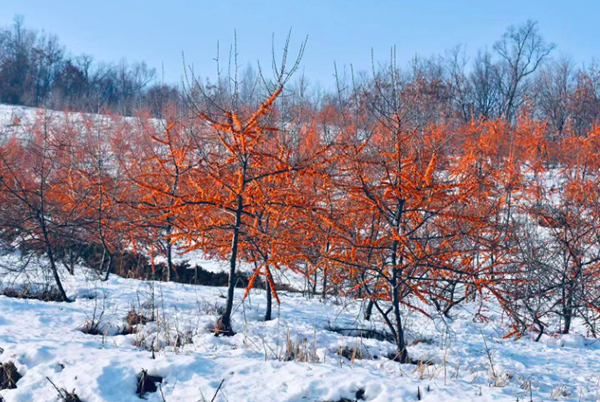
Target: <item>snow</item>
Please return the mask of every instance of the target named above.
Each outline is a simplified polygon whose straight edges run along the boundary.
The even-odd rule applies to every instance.
[[[385,328],[381,322],[366,322],[361,319],[362,301],[335,297],[325,302],[296,293],[281,292],[281,304],[272,322],[262,320],[266,299],[263,291],[253,290],[248,300],[242,301],[243,289],[237,290],[234,317],[235,337],[215,337],[210,331],[224,302],[225,289],[172,283],[145,282],[113,276],[106,283],[95,279],[91,271],[79,266],[74,277],[63,273],[69,295],[76,300],[72,304],[0,297],[0,362],[13,361],[23,376],[16,389],[0,391],[0,395],[8,402],[25,401],[57,401],[57,394],[47,377],[60,388],[76,392],[82,401],[139,401],[136,393],[137,377],[142,369],[164,378],[161,388],[165,401],[186,401],[211,400],[222,381],[222,386],[214,401],[339,401],[342,397],[355,401],[358,390],[363,390],[366,401],[416,401],[418,391],[424,401],[502,401],[529,400],[529,383],[533,400],[594,401],[599,393],[600,343],[577,334],[544,338],[538,344],[531,339],[502,339],[509,329],[493,300],[486,303],[484,312],[489,322],[474,322],[473,317],[479,306],[470,303],[456,310],[453,320],[438,318],[432,320],[410,312],[405,313],[411,357],[434,361],[432,366],[401,365],[384,357],[395,349],[389,342],[340,335],[329,328]],[[126,326],[124,319],[132,307],[145,315],[155,314],[157,320],[142,325],[139,333],[119,335]],[[1,276],[3,286],[13,286],[23,281],[24,277],[6,273],[6,267],[15,265],[16,257],[10,254],[0,258],[0,266],[5,267],[5,275]],[[309,361],[285,361],[287,335],[293,343],[301,343]],[[371,358],[351,362],[335,353],[342,346],[364,350]],[[89,335],[79,330],[88,322],[101,314],[101,335]],[[145,395],[148,401],[162,401],[161,392]],[[173,345],[178,334],[184,340],[183,345]],[[31,261],[29,271],[38,262]]]
[[[27,138],[30,134],[29,129],[34,122],[42,116],[49,118],[53,121],[60,122],[66,119],[73,124],[78,124],[87,119],[89,119],[97,124],[106,125],[111,125],[112,119],[116,117],[105,114],[101,114],[74,112],[61,111],[41,108],[37,108],[22,106],[0,104],[0,139],[8,139],[14,136],[18,138]],[[155,119],[148,120],[158,127],[164,127],[165,120]],[[123,117],[123,121],[136,122],[136,117]]]

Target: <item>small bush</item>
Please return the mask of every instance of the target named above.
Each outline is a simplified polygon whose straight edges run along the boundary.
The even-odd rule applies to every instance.
[[[151,321],[150,319],[141,314],[137,311],[135,309],[131,309],[128,313],[126,317],[126,323],[130,326],[140,325],[140,324],[144,325]]]
[[[85,321],[85,323],[78,328],[82,333],[89,335],[101,335],[103,336],[108,335],[112,335],[111,327],[101,319],[96,319],[92,318]]]
[[[145,325],[153,320],[138,312],[133,306],[132,309],[128,313],[125,318],[125,326],[119,334],[124,335],[134,334],[138,333],[140,325]]]

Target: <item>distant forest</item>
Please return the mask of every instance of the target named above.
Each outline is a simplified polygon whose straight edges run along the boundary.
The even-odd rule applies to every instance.
[[[462,123],[481,118],[515,120],[519,112],[526,109],[534,117],[548,122],[549,132],[558,137],[570,130],[583,132],[600,120],[600,69],[597,63],[579,64],[557,52],[555,44],[545,40],[536,22],[528,21],[518,26],[512,26],[489,48],[481,49],[469,57],[463,45],[458,45],[442,54],[429,57],[417,56],[401,69],[395,65],[395,54],[389,65],[378,65],[377,71],[354,73],[353,69],[335,69],[335,84],[333,90],[326,90],[302,75],[288,84],[279,107],[285,115],[293,115],[293,109],[303,106],[318,109],[326,107],[343,108],[358,101],[375,96],[378,87],[395,87],[399,103],[406,111],[406,118],[419,125],[444,119]],[[146,109],[154,116],[162,116],[168,103],[188,104],[181,95],[209,108],[235,93],[235,104],[254,108],[270,91],[260,71],[249,65],[241,70],[240,76],[214,80],[192,76],[180,85],[162,83],[155,70],[142,61],[133,63],[108,63],[94,60],[90,55],[73,55],[63,46],[55,35],[27,28],[22,17],[17,16],[11,26],[0,27],[0,103],[96,113],[108,112],[129,116]]]
[[[128,63],[124,61],[115,64],[96,61],[89,54],[73,55],[62,45],[56,35],[31,29],[25,26],[23,17],[16,16],[12,26],[0,27],[0,103],[57,109],[71,109],[96,113],[108,111],[129,116],[139,109],[149,109],[154,112],[161,111],[166,101],[176,99],[178,92],[175,86],[157,83],[156,70],[147,66],[145,62]]]

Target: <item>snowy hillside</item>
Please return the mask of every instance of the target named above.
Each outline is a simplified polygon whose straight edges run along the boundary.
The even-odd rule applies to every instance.
[[[275,2],[248,7],[248,2],[159,7],[93,7],[0,0],[0,16],[14,16],[12,23],[0,17],[0,402],[550,402],[600,402],[600,63],[594,62],[593,9],[570,4],[490,4],[474,8],[472,2],[359,2],[337,3]],[[161,29],[167,21],[178,29]]]
[[[0,129],[6,131],[12,129],[14,129],[18,126],[24,121],[32,121],[35,117],[36,109],[34,108],[10,105],[0,104]]]
[[[354,336],[357,328],[383,330],[383,323],[362,321],[361,301],[332,298],[324,303],[298,294],[282,292],[280,308],[272,322],[262,321],[265,302],[264,292],[255,289],[244,302],[241,289],[236,297],[233,337],[214,337],[211,329],[224,302],[225,289],[169,283],[144,282],[112,276],[108,282],[97,281],[90,272],[80,267],[74,276],[64,275],[69,295],[76,299],[73,303],[46,302],[0,296],[0,363],[13,362],[21,377],[16,388],[0,391],[5,402],[60,401],[56,388],[72,392],[85,402],[141,400],[136,390],[142,370],[163,380],[158,390],[142,396],[150,401],[379,401],[498,401],[535,400],[594,401],[599,394],[600,344],[578,335],[542,339],[538,344],[528,339],[501,339],[507,332],[502,316],[490,305],[481,310],[490,322],[473,322],[474,311],[480,306],[467,304],[456,310],[454,320],[429,319],[409,313],[407,325],[411,356],[434,364],[401,365],[385,357],[394,350],[393,344],[386,341]],[[7,274],[6,270],[17,263],[14,257],[2,257],[3,289],[17,289],[23,279]]]
[[[41,115],[56,121],[64,121],[65,117],[65,111],[47,109],[13,105],[0,104],[0,138],[4,137],[9,138],[14,135],[28,135],[31,127]],[[104,114],[81,113],[77,112],[68,112],[69,120],[73,123],[77,123],[82,121],[86,118],[98,123],[110,125],[112,119],[119,119],[118,116],[111,116]],[[164,124],[164,121],[157,119],[150,119],[153,123],[160,127]],[[123,121],[135,121],[134,117],[124,117]]]
[[[7,129],[9,130],[14,129],[28,123],[32,123],[36,119],[36,114],[42,112],[50,114],[50,115],[58,118],[64,116],[64,112],[37,108],[13,105],[0,104],[0,129]]]

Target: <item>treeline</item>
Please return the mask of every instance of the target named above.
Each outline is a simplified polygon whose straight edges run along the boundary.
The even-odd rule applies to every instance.
[[[132,118],[78,114],[57,114],[40,109],[35,119],[7,128],[0,139],[0,234],[5,243],[20,248],[25,255],[44,255],[47,269],[63,299],[68,300],[61,281],[63,265],[72,270],[72,252],[83,244],[103,251],[94,268],[106,279],[120,255],[128,251],[166,259],[165,281],[178,273],[173,266],[174,246],[183,252],[197,250],[229,262],[229,283],[225,309],[215,328],[215,334],[233,335],[232,316],[236,275],[240,261],[255,267],[247,291],[260,276],[267,282],[267,297],[279,301],[272,270],[290,270],[303,275],[326,297],[331,293],[366,299],[368,316],[378,314],[397,344],[397,361],[410,362],[405,339],[406,313],[451,315],[457,304],[495,299],[512,322],[511,335],[569,333],[575,321],[596,336],[600,317],[600,130],[592,116],[568,112],[584,110],[565,105],[566,120],[559,130],[527,97],[536,82],[528,71],[549,68],[543,63],[551,48],[541,38],[532,23],[511,29],[496,48],[503,56],[490,65],[516,72],[513,80],[497,82],[503,89],[491,116],[475,109],[476,102],[465,102],[465,112],[440,94],[447,85],[419,63],[410,74],[398,68],[392,60],[368,76],[338,77],[337,93],[316,98],[304,90],[303,81],[290,81],[300,62],[289,63],[287,46],[280,63],[273,63],[273,79],[258,74],[231,75],[212,86],[195,79],[178,104],[167,105],[158,121],[146,110]],[[486,311],[480,308],[473,319],[486,320]],[[474,71],[465,82],[475,89]]]
[[[38,107],[40,106],[60,110],[76,110],[97,113],[108,111],[124,115],[131,115],[137,110],[146,108],[158,113],[168,101],[176,101],[178,94],[177,87],[157,83],[156,70],[147,66],[145,62],[129,64],[125,61],[115,64],[96,62],[90,55],[70,55],[60,43],[57,36],[26,28],[22,17],[16,17],[12,26],[0,28],[0,103]]]
[[[542,38],[537,23],[529,21],[519,26],[513,26],[489,49],[480,50],[470,58],[461,44],[441,55],[427,58],[418,57],[396,73],[393,84],[401,89],[399,102],[412,109],[413,118],[422,123],[442,117],[458,119],[462,122],[480,118],[502,118],[512,121],[521,107],[529,107],[537,118],[548,121],[555,135],[560,136],[570,125],[582,130],[589,129],[600,116],[600,66],[593,62],[586,66],[578,66],[569,58],[556,56],[556,46]],[[157,84],[156,71],[143,62],[108,64],[94,61],[90,55],[70,55],[55,36],[26,28],[21,17],[16,17],[13,25],[0,29],[0,103],[97,113],[109,112],[130,116],[139,110],[147,109],[155,116],[160,116],[167,103],[179,103],[189,90],[201,85],[215,96],[230,97],[233,90],[227,76],[212,81],[204,77],[187,79],[179,85]],[[328,103],[336,103],[341,92],[348,99],[352,87],[373,85],[374,74],[390,74],[382,71],[355,72],[348,68],[336,73],[336,89],[327,91],[302,76],[290,85],[303,101],[318,107]],[[237,103],[256,104],[260,88],[255,87],[260,74],[249,65],[237,80]]]

